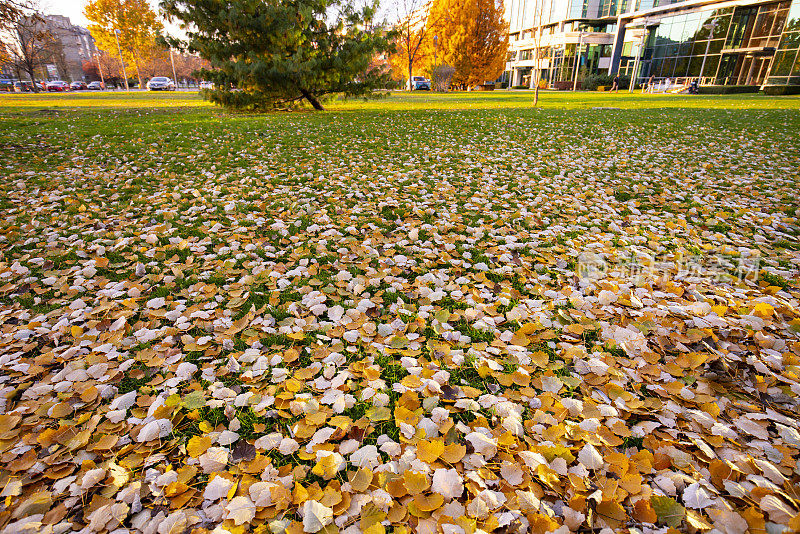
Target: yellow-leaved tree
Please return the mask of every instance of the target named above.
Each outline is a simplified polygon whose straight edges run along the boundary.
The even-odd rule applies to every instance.
[[[438,46],[437,55],[446,63],[456,69],[451,83],[469,88],[485,81],[495,80],[503,71],[508,47],[508,26],[503,17],[504,9],[502,0],[434,0],[431,10],[430,20],[436,21],[428,33],[437,36]]]
[[[144,88],[140,66],[147,60],[145,56],[154,49],[156,37],[163,27],[147,0],[91,0],[85,7],[84,14],[90,22],[89,29],[96,42],[97,47],[113,57],[119,58],[119,49],[123,55],[121,59],[126,65],[134,67],[140,88]]]

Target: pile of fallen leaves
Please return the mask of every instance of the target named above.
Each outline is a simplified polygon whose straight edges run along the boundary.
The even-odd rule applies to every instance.
[[[731,130],[709,131],[701,148],[679,138],[654,138],[590,115],[570,123],[604,141],[601,149],[580,148],[580,137],[561,141],[468,114],[412,120],[417,128],[438,124],[440,136],[419,138],[403,128],[368,146],[362,118],[335,116],[314,126],[283,116],[265,140],[241,130],[219,140],[200,127],[180,150],[146,150],[149,140],[80,138],[81,149],[57,139],[49,140],[71,156],[58,171],[17,169],[6,180],[0,238],[0,476],[2,532],[263,532],[434,533],[602,531],[772,533],[800,530],[800,406],[800,294],[798,290],[797,151],[773,149],[774,138],[754,134],[731,155]],[[312,140],[343,135],[335,148]],[[138,161],[123,154],[132,147],[142,151]],[[296,153],[285,144],[304,138]]]

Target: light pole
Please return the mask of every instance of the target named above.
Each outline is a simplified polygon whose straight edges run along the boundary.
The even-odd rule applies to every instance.
[[[122,67],[125,84],[126,91],[129,91],[129,87],[128,80],[122,56],[121,49],[118,37],[120,30],[116,28],[114,31],[116,43],[117,43],[120,61]]]
[[[432,73],[432,78],[433,78],[432,82],[434,85],[434,90],[439,90],[436,89],[437,85],[437,79],[438,69],[437,62],[438,40],[438,34],[433,36],[434,48],[434,61]]]
[[[631,80],[629,86],[629,93],[633,92],[636,84],[636,80],[638,76],[638,69],[641,57],[643,52],[644,46],[645,36],[648,32],[646,25],[642,30],[642,34],[640,39],[639,48],[637,55],[634,62],[633,72],[631,76]]]
[[[576,92],[579,64],[579,60],[581,52],[582,44],[582,37],[583,31],[579,26],[579,38],[578,45],[576,51],[574,71],[573,87],[572,90]]]
[[[104,77],[102,71],[101,63],[100,62],[99,53],[96,53],[95,56],[96,62],[97,60],[98,71],[101,78],[101,82],[103,86],[103,88],[105,88]]]
[[[177,86],[177,79],[174,62],[172,48],[170,48],[170,57],[173,74],[173,80]]]
[[[718,23],[720,19],[713,19],[712,21],[708,22],[702,26],[704,29],[708,29],[709,33],[706,47],[705,52],[701,66],[700,72],[698,78],[698,86],[702,85],[702,79],[707,57],[709,52],[711,39],[713,31]]]

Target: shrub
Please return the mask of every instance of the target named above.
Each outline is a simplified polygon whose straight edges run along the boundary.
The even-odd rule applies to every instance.
[[[599,86],[605,86],[607,91],[613,84],[613,80],[614,76],[605,74],[591,74],[584,77],[581,84],[581,90],[596,91]],[[630,82],[630,78],[626,76],[620,76],[619,89],[628,89]]]
[[[701,86],[698,88],[700,94],[730,94],[753,93],[757,93],[759,90],[759,86],[735,85],[730,85],[726,86],[720,85],[710,86]]]

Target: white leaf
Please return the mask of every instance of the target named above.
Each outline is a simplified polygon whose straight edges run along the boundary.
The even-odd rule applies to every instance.
[[[262,436],[255,440],[254,445],[257,449],[262,450],[268,451],[273,449],[278,446],[281,442],[283,438],[282,434],[278,432],[274,432],[269,434]]]
[[[314,500],[310,500],[305,502],[302,508],[303,522],[303,526],[304,532],[311,533],[315,533],[321,530],[333,521],[333,510]]]
[[[376,468],[380,463],[380,457],[376,445],[365,445],[351,454],[350,459],[351,464],[356,467],[368,467],[372,469]]]
[[[771,520],[777,523],[786,524],[797,515],[798,512],[788,505],[775,495],[767,495],[762,498],[760,502],[761,509],[766,512]]]
[[[256,505],[246,496],[237,496],[230,501],[225,508],[226,512],[226,519],[232,519],[237,526],[246,523],[248,523],[254,519],[256,511]]]
[[[233,443],[239,439],[239,434],[235,432],[229,430],[225,430],[220,433],[220,435],[217,440],[217,443],[224,446],[229,445]]]
[[[605,465],[602,455],[598,452],[594,446],[590,444],[586,444],[578,454],[578,459],[582,465],[591,470],[597,470],[601,468]]]
[[[167,419],[157,419],[146,424],[141,428],[137,436],[137,442],[145,442],[165,437],[171,433],[173,428],[171,421]]]
[[[462,479],[457,470],[440,468],[434,471],[432,481],[431,491],[442,495],[446,501],[457,498],[461,496],[464,488]]]
[[[526,512],[538,512],[541,506],[541,502],[532,491],[528,491],[516,490],[517,500],[521,511]]]
[[[288,438],[283,438],[278,447],[279,452],[284,455],[292,454],[300,448],[299,444],[294,439],[286,437]]]
[[[555,376],[542,376],[541,381],[543,390],[553,393],[558,393],[563,386],[563,382]]]
[[[80,485],[81,489],[88,489],[94,486],[101,481],[106,477],[106,469],[100,468],[96,468],[86,472],[83,477]]]
[[[126,410],[133,406],[136,400],[137,395],[137,391],[134,390],[115,398],[111,403],[109,407],[110,411],[119,410]]]
[[[249,491],[250,498],[251,498],[257,507],[267,507],[272,504],[271,493],[272,488],[277,487],[277,484],[269,482],[256,482],[250,486]]]
[[[702,486],[698,483],[693,483],[685,488],[683,494],[683,500],[686,507],[696,509],[703,509],[714,503],[715,499],[713,499],[707,489]]]
[[[471,432],[465,436],[465,439],[471,443],[476,453],[481,455],[486,459],[493,458],[497,451],[497,445],[496,440],[493,439],[480,432]]]
[[[205,500],[215,501],[227,496],[228,492],[232,486],[233,482],[221,476],[216,476],[206,486],[203,496]]]
[[[203,454],[198,458],[199,462],[205,473],[211,473],[220,470],[226,466],[228,461],[229,453],[227,449],[220,447],[211,447]]]
[[[514,486],[521,484],[523,480],[523,471],[518,463],[509,461],[504,461],[501,467],[501,475],[505,481]]]

